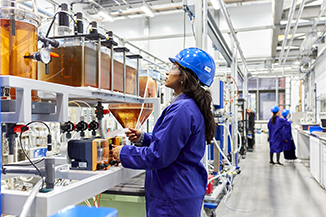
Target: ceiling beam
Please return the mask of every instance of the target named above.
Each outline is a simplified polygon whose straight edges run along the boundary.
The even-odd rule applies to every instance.
[[[280,35],[280,22],[282,17],[283,9],[284,0],[277,0],[276,2],[275,0],[274,11],[274,22],[273,22],[275,27],[273,32],[272,41],[271,53],[271,57],[274,58],[276,57],[276,49],[278,41],[278,35]]]

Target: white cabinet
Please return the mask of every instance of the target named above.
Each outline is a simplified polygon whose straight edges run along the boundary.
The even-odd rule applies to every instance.
[[[306,159],[308,160],[310,156],[310,148],[309,143],[310,139],[310,135],[306,133],[299,130],[293,130],[294,134],[293,134],[294,140],[297,150],[296,149],[297,157],[299,157],[301,159]],[[296,134],[297,136],[294,135]]]
[[[324,188],[326,188],[326,141],[322,141],[320,142],[321,148],[322,159],[321,166],[321,186]]]
[[[310,137],[310,171],[311,175],[315,178],[318,183],[321,183],[321,163],[322,165],[321,154],[320,141],[318,138],[311,136]]]

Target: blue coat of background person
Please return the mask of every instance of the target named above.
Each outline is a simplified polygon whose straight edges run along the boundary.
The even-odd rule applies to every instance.
[[[283,140],[282,129],[284,125],[285,125],[287,121],[280,117],[280,110],[278,106],[273,106],[271,109],[272,114],[273,112],[273,117],[269,120],[268,125],[269,133],[270,153],[270,163],[271,165],[275,164],[273,158],[273,153],[277,153],[277,162],[276,164],[281,165],[280,160],[280,154],[283,150]]]
[[[282,112],[282,115],[285,120],[286,120],[286,124],[284,125],[282,130],[283,142],[284,157],[286,161],[296,160],[297,158],[295,153],[295,149],[296,149],[292,135],[291,122],[291,121],[287,119],[289,115],[290,111],[286,109],[285,108]],[[299,159],[295,162],[301,162]]]
[[[292,146],[291,144],[293,140],[292,138],[291,125],[291,121],[287,120],[287,115],[289,114],[289,110],[286,110],[286,109],[282,111],[282,115],[285,120],[287,121],[285,125],[284,125],[282,130],[281,130],[283,138],[283,150],[286,151],[290,151]]]

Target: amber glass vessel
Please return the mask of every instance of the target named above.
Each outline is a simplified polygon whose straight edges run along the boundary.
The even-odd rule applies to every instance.
[[[123,63],[120,62],[116,60],[114,60],[114,91],[121,92],[123,92],[123,80],[124,76],[123,69]],[[136,69],[130,66],[126,65],[126,93],[129,94],[135,95],[136,93]]]
[[[0,31],[1,35],[1,75],[10,75],[22,77],[26,78],[37,79],[37,62],[34,61],[28,58],[23,57],[37,51],[37,29],[38,29],[35,25],[22,21],[6,19],[0,19],[1,27]],[[37,95],[37,91],[32,91],[32,101],[40,101],[40,99]],[[16,92],[15,88],[11,88],[10,93],[11,99],[16,99]]]
[[[142,104],[132,103],[130,104],[110,104],[109,109],[110,111],[123,128],[134,128],[139,129],[147,119],[153,111],[154,107],[154,103],[144,103]],[[139,96],[147,98],[152,98],[157,97],[157,86],[156,82],[151,77],[147,76],[139,77]]]
[[[38,75],[38,79],[44,81],[56,83],[66,85],[79,87],[84,86],[98,87],[97,58],[97,52],[95,48],[95,44],[91,42],[86,42],[85,45],[80,45],[79,40],[77,39],[69,42],[76,42],[76,44],[72,43],[68,44],[72,46],[65,46],[65,42],[62,47],[52,48],[52,52],[56,53],[60,56],[57,58],[52,58],[52,61],[49,65],[49,73],[45,75],[43,64],[40,64]]]

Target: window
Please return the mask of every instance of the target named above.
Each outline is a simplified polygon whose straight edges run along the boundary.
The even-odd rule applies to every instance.
[[[275,92],[273,93],[260,93],[260,120],[269,120],[271,117],[271,107],[274,106],[275,106],[276,98],[276,94]]]
[[[248,81],[248,90],[257,90],[257,78],[250,78]]]
[[[264,90],[275,89],[276,87],[276,79],[274,78],[259,78],[259,88],[260,90]]]

